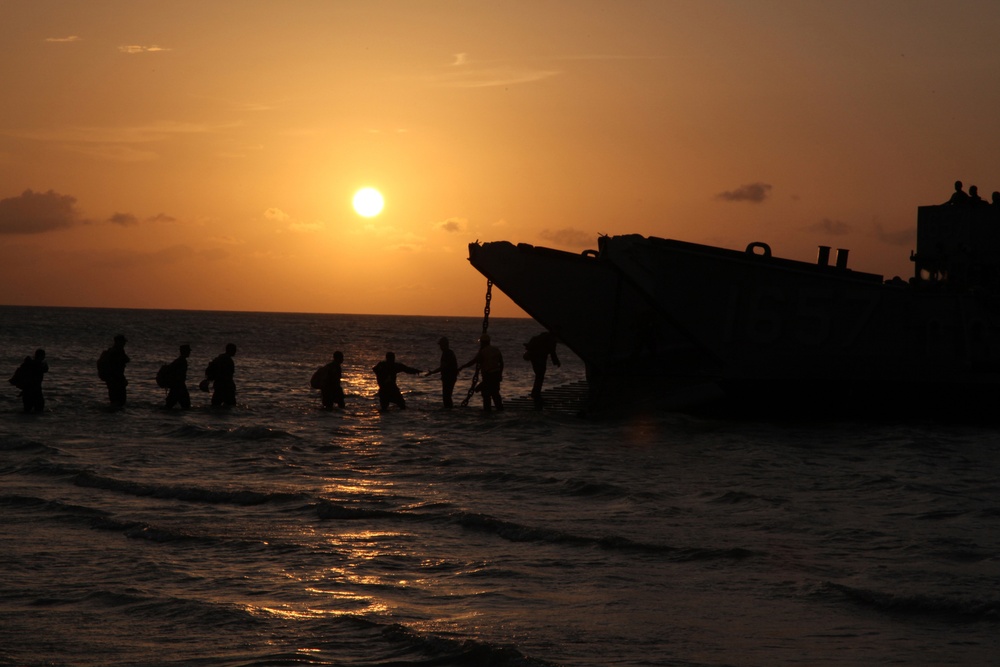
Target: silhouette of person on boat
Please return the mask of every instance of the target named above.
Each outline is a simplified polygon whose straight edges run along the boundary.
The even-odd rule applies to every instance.
[[[379,389],[378,394],[382,411],[387,410],[390,404],[395,404],[401,409],[406,409],[406,403],[397,384],[397,373],[419,374],[421,370],[397,362],[394,353],[390,351],[386,353],[386,358],[373,367]]]
[[[173,361],[161,369],[157,376],[157,384],[168,389],[165,405],[167,409],[171,409],[178,404],[182,409],[186,410],[190,408],[191,404],[190,394],[186,384],[188,367],[188,358],[191,352],[191,345],[184,344],[179,347],[179,356]]]
[[[231,407],[236,405],[236,387],[234,379],[235,369],[234,357],[237,351],[237,345],[230,343],[226,345],[225,352],[214,358],[208,365],[205,372],[205,378],[200,385],[203,390],[207,391],[209,382],[212,382],[213,392],[210,404],[214,407]]]
[[[484,411],[491,412],[491,403],[498,411],[504,409],[500,388],[504,366],[502,355],[499,349],[492,345],[490,336],[484,333],[480,338],[480,349],[471,360],[459,367],[460,370],[474,365],[478,365],[482,374],[482,379],[477,390],[482,394]]]
[[[977,186],[973,185],[969,187],[968,201],[969,205],[975,207],[976,207],[988,204],[979,196]]]
[[[44,411],[45,402],[42,390],[42,381],[49,368],[45,360],[46,354],[44,349],[37,349],[33,357],[27,355],[8,382],[21,390],[21,395],[24,414]]]
[[[331,410],[335,404],[342,410],[345,406],[345,395],[341,384],[342,376],[342,365],[345,357],[341,351],[335,351],[331,362],[317,369],[311,380],[311,386],[321,390],[321,401],[324,409]]]
[[[99,378],[106,383],[110,402],[113,407],[125,407],[127,399],[127,389],[128,381],[125,375],[125,367],[131,361],[125,351],[126,338],[123,334],[119,334],[114,337],[113,346],[105,350],[100,356],[97,364]]]
[[[453,406],[453,392],[458,376],[458,363],[454,351],[450,349],[448,338],[442,336],[438,342],[441,352],[440,365],[436,368],[427,372],[428,376],[438,373],[441,373],[442,395],[443,407],[450,410]]]
[[[556,367],[562,366],[556,352],[557,340],[551,332],[546,331],[531,338],[528,342],[524,344],[525,350],[523,358],[531,363],[534,374],[534,381],[530,395],[533,401],[536,410],[540,410],[542,406],[542,388],[549,358]]]
[[[956,180],[954,184],[954,191],[950,198],[943,205],[964,206],[968,204],[969,200],[969,195],[964,190],[962,181]]]

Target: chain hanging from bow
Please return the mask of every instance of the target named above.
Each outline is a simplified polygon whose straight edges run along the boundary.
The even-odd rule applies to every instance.
[[[490,307],[492,296],[492,281],[488,279],[485,299],[484,316],[482,328],[482,335],[487,334],[489,323]],[[461,403],[461,407],[466,407],[469,403],[476,390],[478,384],[480,373],[480,364],[477,362],[471,385],[466,396]]]

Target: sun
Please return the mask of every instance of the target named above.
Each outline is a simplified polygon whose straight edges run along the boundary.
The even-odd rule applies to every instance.
[[[364,217],[373,217],[377,215],[382,211],[384,204],[384,199],[377,189],[366,187],[355,193],[353,200],[353,207],[358,214]]]

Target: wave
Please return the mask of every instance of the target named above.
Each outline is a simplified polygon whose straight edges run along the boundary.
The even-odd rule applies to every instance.
[[[456,479],[463,481],[471,481],[506,486],[521,484],[532,487],[558,485],[560,492],[570,496],[579,497],[597,497],[622,498],[632,495],[627,489],[612,483],[573,478],[565,479],[514,473],[503,470],[489,470],[485,471],[475,471],[457,475]]]
[[[186,424],[167,433],[167,437],[182,439],[207,438],[233,439],[243,441],[262,441],[278,439],[299,439],[296,435],[284,430],[261,425],[241,426],[230,428],[219,428],[190,424]]]
[[[213,662],[220,665],[246,667],[270,667],[274,665],[336,665],[346,667],[382,667],[389,665],[414,667],[556,667],[556,663],[529,657],[516,647],[478,639],[448,637],[420,632],[401,623],[386,624],[376,617],[341,615],[332,622],[326,618],[314,620],[312,627],[316,639],[310,640],[308,653],[289,647],[235,662]]]
[[[869,589],[852,587],[827,581],[826,587],[841,594],[850,600],[866,607],[874,608],[880,611],[894,614],[947,617],[956,620],[983,620],[996,621],[1000,620],[1000,599],[955,598],[917,594],[909,595],[890,593]]]
[[[17,438],[9,439],[5,438],[0,440],[0,452],[57,452],[58,450],[34,440],[28,440]]]
[[[461,513],[453,517],[453,521],[464,528],[491,533],[513,542],[545,542],[573,546],[596,547],[609,550],[658,554],[668,556],[670,560],[683,561],[730,559],[741,560],[756,554],[752,551],[741,548],[709,549],[703,548],[684,548],[638,541],[619,536],[592,537],[575,535],[551,529],[531,527],[478,513]]]
[[[401,521],[446,522],[464,529],[488,533],[512,542],[533,542],[580,547],[587,547],[626,552],[664,555],[676,562],[715,560],[741,560],[758,555],[755,551],[739,547],[723,548],[681,547],[637,541],[621,536],[581,536],[547,528],[534,527],[475,512],[429,513],[346,506],[328,501],[321,501],[312,507],[321,520],[363,520],[386,519]],[[451,506],[443,503],[438,509],[446,509]]]
[[[709,501],[711,504],[717,504],[740,505],[746,503],[758,503],[773,506],[779,506],[788,503],[787,498],[761,496],[747,492],[737,491],[729,491]]]
[[[137,482],[117,479],[88,472],[78,472],[72,481],[79,487],[104,489],[135,496],[177,500],[192,502],[246,506],[259,505],[269,503],[285,503],[304,500],[307,496],[301,494],[281,492],[262,492],[249,489],[217,490],[181,485],[163,485],[146,482]]]
[[[103,517],[109,515],[105,511],[67,503],[55,500],[49,500],[32,496],[14,495],[2,495],[0,499],[0,507],[6,507],[19,510],[35,511],[52,515],[61,518],[81,518],[90,519],[96,517]]]

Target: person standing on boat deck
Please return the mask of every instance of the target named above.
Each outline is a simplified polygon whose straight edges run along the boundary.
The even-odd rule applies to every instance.
[[[976,207],[988,204],[979,195],[977,186],[973,185],[969,189],[968,199],[970,205]]]
[[[124,335],[119,334],[114,337],[113,346],[102,353],[98,361],[98,371],[100,379],[106,383],[108,390],[109,400],[112,405],[118,407],[124,407],[127,400],[127,389],[128,381],[125,375],[125,367],[131,361],[124,349],[127,340]]]
[[[534,383],[530,394],[534,402],[535,409],[539,411],[542,407],[542,387],[546,371],[548,359],[550,358],[555,367],[560,367],[561,363],[556,352],[557,340],[551,332],[546,331],[531,338],[528,342],[524,343],[525,351],[523,358],[531,362],[534,375]]]
[[[969,195],[964,192],[962,180],[957,180],[954,185],[955,191],[947,202],[942,205],[951,205],[964,206],[969,204]]]
[[[191,405],[190,395],[186,385],[188,365],[188,358],[191,352],[191,345],[184,344],[179,347],[179,357],[169,364],[169,385],[166,400],[166,407],[171,410],[176,404],[186,411]]]
[[[453,350],[450,349],[447,337],[441,337],[438,342],[441,352],[440,366],[426,373],[428,376],[436,373],[441,373],[442,393],[443,406],[447,409],[453,408],[453,392],[458,376],[458,365],[456,356]]]
[[[500,385],[502,381],[503,365],[503,359],[500,350],[491,344],[490,336],[484,333],[480,338],[480,349],[474,358],[459,368],[461,370],[477,363],[483,376],[479,388],[483,398],[484,411],[490,411],[492,402],[498,410],[503,410],[503,404],[500,392]]]
[[[394,353],[390,351],[386,353],[385,359],[374,366],[373,370],[379,387],[378,394],[382,411],[386,410],[390,404],[395,404],[401,409],[406,409],[405,401],[397,384],[397,373],[402,372],[410,374],[419,374],[421,370],[396,362]]]
[[[991,204],[994,210],[1000,212],[1000,192],[994,191],[991,196]]]
[[[211,361],[206,371],[206,379],[213,382],[213,393],[210,404],[215,407],[223,406],[228,407],[236,405],[236,388],[234,379],[235,369],[234,357],[237,351],[237,346],[232,343],[228,343],[224,352]]]
[[[28,414],[32,412],[43,412],[45,403],[42,391],[42,383],[44,375],[49,369],[45,358],[46,354],[44,349],[37,349],[33,358],[27,355],[9,382],[21,390],[21,394],[24,414]]]
[[[335,351],[333,359],[330,363],[323,367],[323,374],[322,383],[320,387],[321,393],[322,406],[330,411],[335,403],[342,410],[345,406],[345,395],[341,384],[342,376],[342,365],[344,358],[342,351]]]

